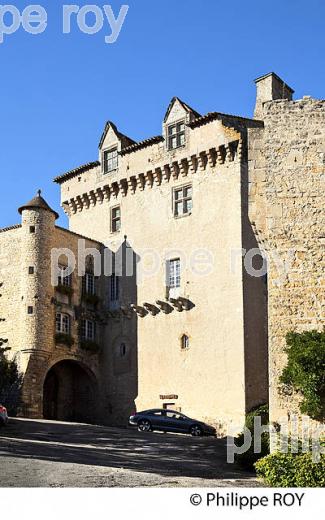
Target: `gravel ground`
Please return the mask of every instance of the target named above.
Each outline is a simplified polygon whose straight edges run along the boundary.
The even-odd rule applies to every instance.
[[[6,427],[0,430],[0,447],[1,487],[184,487],[260,487],[254,475],[226,462],[226,441],[213,438],[194,438],[182,435],[153,433],[143,434],[135,430],[46,421],[15,419]]]

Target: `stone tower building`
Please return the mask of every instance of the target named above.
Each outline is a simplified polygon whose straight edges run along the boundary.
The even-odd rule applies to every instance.
[[[134,409],[173,408],[216,425],[222,434],[231,425],[241,428],[248,410],[268,400],[269,388],[272,420],[296,409],[296,400],[279,394],[278,377],[285,362],[284,339],[287,330],[320,329],[324,323],[324,102],[307,98],[292,102],[293,91],[273,72],[257,80],[257,98],[254,119],[213,112],[203,116],[176,97],[170,103],[163,122],[162,134],[138,143],[121,133],[112,122],[107,123],[100,141],[98,160],[70,171],[54,179],[61,187],[62,205],[69,218],[69,231],[54,224],[57,216],[40,195],[21,208],[22,225],[0,230],[0,280],[3,284],[0,305],[0,337],[5,335],[25,375],[24,391],[25,415],[123,425]]]
[[[325,101],[306,96],[299,100],[292,101],[293,90],[273,73],[257,79],[257,99],[255,115],[264,121],[263,128],[248,130],[248,163],[250,187],[249,202],[249,215],[260,245],[266,252],[268,260],[268,294],[270,404],[272,420],[278,422],[287,415],[298,414],[299,396],[285,395],[279,386],[279,377],[286,363],[286,356],[284,352],[286,333],[290,331],[322,330],[325,325],[325,165]]]

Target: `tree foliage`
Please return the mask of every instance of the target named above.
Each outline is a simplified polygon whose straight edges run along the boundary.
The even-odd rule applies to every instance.
[[[7,407],[9,415],[16,415],[18,406],[19,407],[22,384],[22,376],[19,372],[16,362],[7,358],[6,353],[11,349],[0,347],[0,403]]]
[[[300,405],[300,411],[314,419],[320,420],[324,419],[325,411],[325,328],[323,332],[313,331],[308,331],[301,333],[292,332],[287,334],[286,340],[287,344],[286,352],[288,356],[288,360],[280,379],[281,383],[288,386],[302,394],[303,399]]]

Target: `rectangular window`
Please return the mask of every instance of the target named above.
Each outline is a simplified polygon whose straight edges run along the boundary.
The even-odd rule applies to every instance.
[[[34,267],[32,266],[30,266],[28,271],[30,275],[33,275],[34,273]]]
[[[33,315],[34,311],[34,310],[33,306],[28,306],[28,307],[27,311],[29,315]]]
[[[191,184],[186,186],[174,189],[173,195],[174,215],[175,216],[189,215],[191,212],[193,207],[192,198],[192,188]]]
[[[95,278],[94,274],[90,273],[86,273],[82,280],[82,288],[83,294],[96,295]]]
[[[35,233],[35,226],[30,226],[29,231],[30,229],[30,233]]]
[[[56,316],[56,332],[65,334],[69,335],[70,333],[71,325],[70,316],[67,314],[61,313],[57,313]]]
[[[67,267],[65,266],[59,266],[59,273],[58,280],[58,284],[61,285],[69,287],[73,286],[72,285],[72,276],[71,274],[69,275],[66,274]]]
[[[118,207],[112,208],[111,213],[111,230],[112,232],[116,232],[120,230],[121,228],[121,211],[120,206],[116,206]]]
[[[104,164],[104,174],[106,174],[117,169],[118,165],[118,152],[117,148],[114,148],[103,152],[105,153],[103,154]]]
[[[186,140],[185,135],[185,125],[184,121],[168,126],[167,134],[168,132],[168,149],[171,150],[175,149],[184,145]]]
[[[87,319],[83,319],[85,320],[82,320],[81,328],[81,332],[82,340],[91,341],[95,341],[96,337],[96,323],[93,321]]]
[[[168,287],[171,289],[179,288],[181,284],[181,268],[180,259],[173,259],[168,262]]]
[[[111,302],[115,302],[119,300],[119,277],[118,277],[114,274],[113,273],[110,279],[110,300]]]

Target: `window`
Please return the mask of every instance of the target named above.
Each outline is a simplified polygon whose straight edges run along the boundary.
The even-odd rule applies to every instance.
[[[103,156],[104,160],[104,174],[106,174],[117,169],[118,165],[118,153],[117,148],[113,148],[104,152]]]
[[[114,274],[113,273],[110,279],[110,300],[111,302],[115,302],[119,300],[119,277],[118,277]]]
[[[72,285],[72,276],[71,274],[69,275],[66,274],[67,268],[66,266],[59,266],[59,270],[58,283],[59,285],[64,286],[71,287]]]
[[[184,334],[181,338],[181,347],[183,350],[188,349],[190,345],[189,341],[189,337],[188,336]]]
[[[191,213],[193,205],[192,202],[192,186],[188,185],[180,188],[174,189],[174,198],[173,196],[174,204],[174,216],[178,216],[187,215]]]
[[[167,411],[166,413],[166,417],[172,419],[180,420],[185,420],[186,418],[185,416],[179,413],[170,411],[172,412]]]
[[[179,288],[181,284],[181,274],[180,272],[181,268],[180,263],[180,259],[173,259],[168,262],[168,268],[169,266],[168,273],[168,286],[170,289]]]
[[[29,274],[29,275],[33,275],[34,273],[34,267],[32,266],[30,266],[28,270]]]
[[[111,230],[112,232],[116,232],[120,230],[121,228],[121,211],[120,206],[116,206],[118,207],[112,208],[111,213]]]
[[[32,233],[35,233],[35,226],[30,226],[29,230],[31,234]]]
[[[127,352],[126,345],[127,344],[123,343],[120,346],[120,355],[121,357],[125,357],[126,355],[126,350]]]
[[[82,340],[95,341],[96,335],[96,323],[93,321],[87,319],[83,319],[81,325],[81,332]]]
[[[175,149],[184,145],[185,145],[185,125],[184,121],[168,126],[168,149],[171,150]]]
[[[93,273],[86,273],[82,280],[82,290],[83,294],[94,295],[96,294],[95,279],[95,277]]]
[[[34,311],[34,310],[33,306],[28,306],[28,307],[27,311],[29,315],[33,315]]]
[[[61,313],[57,313],[56,316],[56,331],[57,333],[61,333],[69,335],[70,334],[71,326],[71,320],[69,315],[67,314]]]

